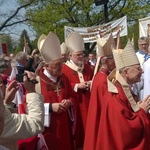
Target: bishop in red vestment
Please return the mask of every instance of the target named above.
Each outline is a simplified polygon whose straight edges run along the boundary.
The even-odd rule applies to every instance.
[[[107,90],[107,76],[109,73],[109,71],[107,69],[103,68],[103,69],[101,68],[99,72],[95,75],[95,77],[93,81],[90,100],[88,113],[86,127],[85,133],[84,146],[84,150],[91,150],[95,149],[97,137],[99,127],[100,119],[101,108],[103,104],[102,104],[104,100],[102,98],[104,94]]]
[[[88,109],[90,96],[90,85],[93,74],[93,72],[88,64],[84,64],[83,61],[83,51],[84,43],[83,39],[80,34],[76,32],[72,32],[68,37],[66,41],[66,43],[67,47],[70,52],[70,60],[66,62],[63,66],[62,72],[67,76],[76,95],[75,102],[75,108],[74,106],[75,112],[75,116],[76,116],[75,120],[74,141],[75,145],[75,149],[83,148],[84,137],[86,122]]]
[[[69,110],[65,110],[67,111],[57,113],[52,111],[50,113],[50,125],[49,127],[45,127],[45,129],[43,133],[46,143],[49,149],[50,150],[57,150],[62,149],[69,150],[73,150],[72,131],[71,127],[72,123],[68,113]],[[57,80],[55,83],[48,78],[48,77],[43,74],[43,69],[39,72],[41,87],[41,92],[44,97],[44,102],[46,103],[50,103],[52,106],[53,108],[53,104],[60,103],[62,103],[63,98],[64,99],[68,99],[70,98],[71,90],[70,84],[68,79],[65,75],[61,75]],[[58,90],[57,88],[58,86]]]
[[[150,141],[149,143],[150,135],[150,115],[147,113],[145,113],[144,109],[141,108],[138,112],[134,112],[130,105],[130,104],[120,84],[115,82],[115,86],[116,85],[118,90],[118,94],[114,93],[106,92],[104,97],[105,101],[104,106],[103,104],[103,109],[101,112],[101,121],[98,133],[97,134],[97,139],[96,146],[95,150],[126,150],[146,150],[150,149]],[[135,100],[136,102],[138,98],[134,95],[132,95]]]
[[[140,66],[139,61],[135,53],[132,43],[130,42],[125,50],[121,50],[123,49],[113,50],[113,54],[116,66],[116,72],[113,71],[108,77],[108,90],[103,97],[105,100],[103,106],[101,110],[100,123],[95,150],[146,150],[150,149],[150,141],[149,143],[150,135],[150,116],[149,112],[150,108],[150,96],[147,96],[143,101],[139,101],[135,95],[132,91],[132,84],[139,82],[143,71]]]
[[[84,135],[85,131],[86,121],[88,111],[90,95],[90,90],[83,89],[79,89],[77,93],[74,95],[76,95],[75,102],[75,107],[76,117],[75,124],[76,124],[74,137],[75,139],[75,143],[76,147],[83,147]],[[75,85],[75,84],[80,83],[79,78],[77,72],[68,67],[67,65],[63,64],[63,73],[65,73],[69,79],[69,80],[71,84],[73,90]],[[84,80],[87,81],[91,80],[92,76],[92,72],[93,73],[91,69],[88,65],[85,65],[83,72]]]
[[[103,107],[103,103],[105,100],[103,97],[108,88],[107,85],[107,77],[111,71],[115,68],[115,65],[114,60],[112,54],[111,43],[113,46],[113,38],[111,35],[110,37],[106,42],[104,39],[104,45],[102,42],[103,41],[101,38],[100,41],[101,43],[100,44],[98,39],[97,42],[99,52],[98,55],[99,57],[97,61],[96,66],[94,71],[96,75],[93,78],[90,101],[88,113],[86,127],[84,143],[84,150],[95,150],[98,133],[100,123],[101,107]],[[100,69],[98,69],[98,66],[100,66]],[[109,41],[111,40],[112,42]],[[98,70],[98,74],[97,72]]]
[[[36,72],[38,73],[40,81],[40,90],[42,94],[44,97],[45,113],[46,111],[45,118],[45,129],[43,133],[44,138],[47,146],[49,150],[62,150],[60,149],[69,150],[74,150],[72,134],[72,129],[73,113],[71,113],[71,108],[73,103],[71,101],[71,94],[73,93],[68,78],[63,74],[62,73],[62,68],[63,60],[61,57],[60,42],[58,38],[54,33],[50,32],[48,36],[42,35],[41,36],[38,41],[38,46],[41,54],[44,60],[44,67],[40,69],[38,67]]]

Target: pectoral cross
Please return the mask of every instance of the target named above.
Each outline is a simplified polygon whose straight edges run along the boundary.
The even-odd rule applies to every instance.
[[[59,86],[56,86],[56,88],[55,92],[57,92],[57,96],[59,96],[59,91],[60,93],[61,89],[59,89]]]

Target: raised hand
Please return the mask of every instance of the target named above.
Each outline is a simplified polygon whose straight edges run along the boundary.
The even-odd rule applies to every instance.
[[[5,93],[4,102],[7,104],[11,104],[13,99],[15,98],[15,95],[17,91],[19,88],[19,83],[18,82],[14,80],[14,81],[11,82],[7,87]]]

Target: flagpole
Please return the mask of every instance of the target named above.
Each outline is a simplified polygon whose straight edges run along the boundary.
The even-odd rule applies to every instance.
[[[24,51],[27,55],[28,54],[27,45],[26,39],[24,35],[24,48],[23,53]]]
[[[134,47],[134,32],[132,35],[132,43]]]
[[[108,8],[107,3],[108,5],[109,0],[94,0],[94,2],[96,6],[103,5],[104,5],[104,11],[105,23],[109,22],[108,21]]]
[[[106,24],[108,21],[108,8],[107,3],[108,3],[107,1],[104,5],[104,10],[105,22]]]

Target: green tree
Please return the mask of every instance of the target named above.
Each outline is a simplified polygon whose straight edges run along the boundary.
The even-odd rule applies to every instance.
[[[104,9],[103,5],[99,6],[95,6],[94,1],[84,0],[44,0],[42,1],[38,0],[36,6],[31,8],[27,9],[26,17],[31,21],[27,22],[33,27],[37,34],[37,38],[38,37],[43,33],[47,35],[49,31],[52,31],[56,33],[59,37],[62,43],[63,40],[64,42],[64,27],[65,25],[69,26],[78,27],[85,27],[97,25],[105,23]],[[149,12],[150,6],[150,1],[148,0],[129,0],[131,1],[125,0],[109,0],[108,7],[108,11],[109,15],[108,17],[108,21],[111,21],[127,15],[129,27],[131,32],[130,32],[128,36],[132,38],[132,35],[134,24],[137,24],[139,19],[147,16]],[[86,44],[86,50],[87,48],[90,52],[92,50],[94,46],[90,48],[90,44]],[[124,38],[125,40],[128,38]]]
[[[21,35],[20,35],[18,47],[16,48],[18,52],[19,51],[23,51],[25,45],[26,43],[26,49],[27,47],[28,54],[32,54],[31,53],[33,49],[29,38],[28,34],[26,30],[23,30]]]

